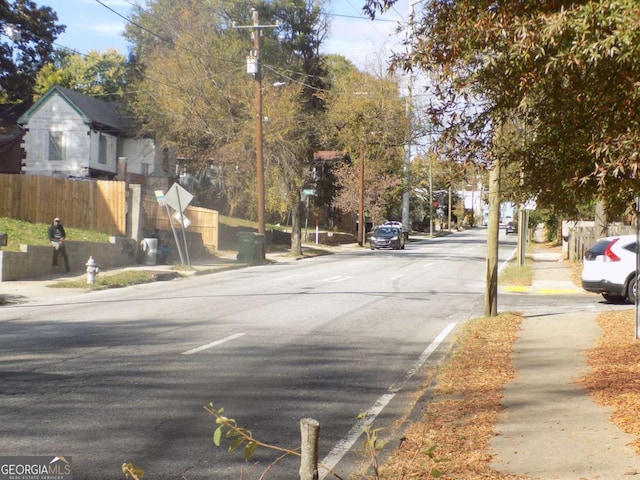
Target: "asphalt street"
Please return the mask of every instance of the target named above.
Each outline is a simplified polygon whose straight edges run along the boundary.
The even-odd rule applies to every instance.
[[[175,281],[74,295],[0,308],[2,367],[0,449],[5,455],[22,453],[72,456],[77,478],[116,479],[122,462],[132,462],[145,470],[147,478],[237,478],[241,471],[262,471],[278,456],[259,449],[251,463],[245,464],[240,456],[212,446],[211,437],[216,424],[202,409],[209,401],[250,430],[259,440],[293,449],[299,447],[299,419],[312,417],[321,423],[320,458],[343,476],[354,470],[362,458],[359,437],[366,425],[383,427],[390,438],[401,436],[399,430],[438,362],[447,351],[450,333],[465,320],[482,314],[484,289],[486,233],[478,228],[451,236],[408,243],[404,251],[351,250],[330,256],[258,266]],[[297,460],[289,457],[270,469],[270,478],[298,478]],[[504,259],[512,252],[504,247]]]

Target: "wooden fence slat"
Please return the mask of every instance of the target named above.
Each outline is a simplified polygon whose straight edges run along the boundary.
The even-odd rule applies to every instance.
[[[61,216],[65,226],[100,231],[115,236],[124,236],[126,232],[126,182],[96,180],[75,180],[33,175],[0,174],[0,216],[19,219],[36,223],[50,223],[55,216]],[[214,250],[218,248],[218,212],[198,207],[188,206],[184,215],[192,221],[189,231],[200,233],[205,246]],[[145,192],[143,199],[143,230],[150,233],[157,228],[166,230],[170,227],[165,208],[159,205],[153,192]]]
[[[50,223],[55,216],[61,216],[66,226],[102,231],[110,235],[123,236],[126,230],[124,182],[102,182],[116,185],[104,187],[103,194],[97,193],[96,181],[73,180],[33,175],[22,175],[0,174],[0,214],[4,217],[15,218],[36,223]]]

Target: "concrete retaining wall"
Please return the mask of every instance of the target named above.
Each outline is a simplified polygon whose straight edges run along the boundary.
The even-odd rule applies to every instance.
[[[138,259],[139,248],[138,241],[121,237],[111,237],[110,243],[71,241],[65,242],[67,252],[69,257],[71,272],[75,274],[80,274],[86,271],[86,263],[91,255],[102,268],[109,268],[127,266],[135,264]],[[64,263],[61,257],[58,262],[60,266],[56,268],[52,266],[52,246],[39,246],[21,245],[21,252],[7,251],[0,251],[0,281],[12,281],[37,278],[56,273],[64,272]]]

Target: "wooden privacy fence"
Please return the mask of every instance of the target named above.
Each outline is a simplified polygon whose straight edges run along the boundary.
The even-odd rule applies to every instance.
[[[115,236],[124,236],[126,231],[126,210],[125,183],[112,181],[75,180],[33,175],[0,174],[0,216],[19,219],[36,223],[50,223],[56,215],[61,217],[64,225],[76,228],[99,231]]]
[[[64,226],[103,232],[113,236],[127,236],[126,183],[118,181],[86,180],[75,180],[33,175],[0,174],[0,217],[14,218],[31,222],[48,224],[57,216],[61,216]],[[138,232],[140,225],[146,234],[152,234],[156,228],[163,230],[171,229],[165,207],[159,205],[153,192],[147,192],[130,207],[131,213],[141,206],[141,219],[132,218],[131,232]],[[218,250],[218,211],[190,206],[185,211],[185,215],[191,222],[188,232],[201,235],[203,244],[210,250]],[[174,220],[176,227],[178,222]]]
[[[611,223],[606,225],[606,231],[598,233],[593,222],[578,222],[568,228],[568,235],[566,239],[568,243],[568,256],[570,261],[581,262],[586,251],[597,239],[606,236],[627,235],[636,233],[636,227],[631,225],[626,225],[618,223]]]
[[[204,246],[211,250],[218,250],[219,226],[219,216],[217,211],[193,206],[188,206],[185,210],[184,215],[190,222],[187,232],[198,233],[201,235]],[[170,230],[169,216],[165,207],[159,204],[154,194],[150,192],[146,192],[143,197],[143,229],[146,234],[152,234],[155,228],[162,230]],[[174,217],[172,220],[174,227],[179,228],[180,224]],[[168,209],[172,215],[175,213],[172,209]]]

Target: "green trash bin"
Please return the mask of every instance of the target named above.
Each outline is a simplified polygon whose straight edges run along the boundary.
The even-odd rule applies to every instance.
[[[254,237],[254,261],[257,263],[263,263],[265,259],[265,235],[263,234],[255,233],[253,237]]]
[[[254,262],[255,256],[255,248],[254,233],[252,232],[243,231],[238,233],[238,247],[237,260],[247,263],[251,263]]]

